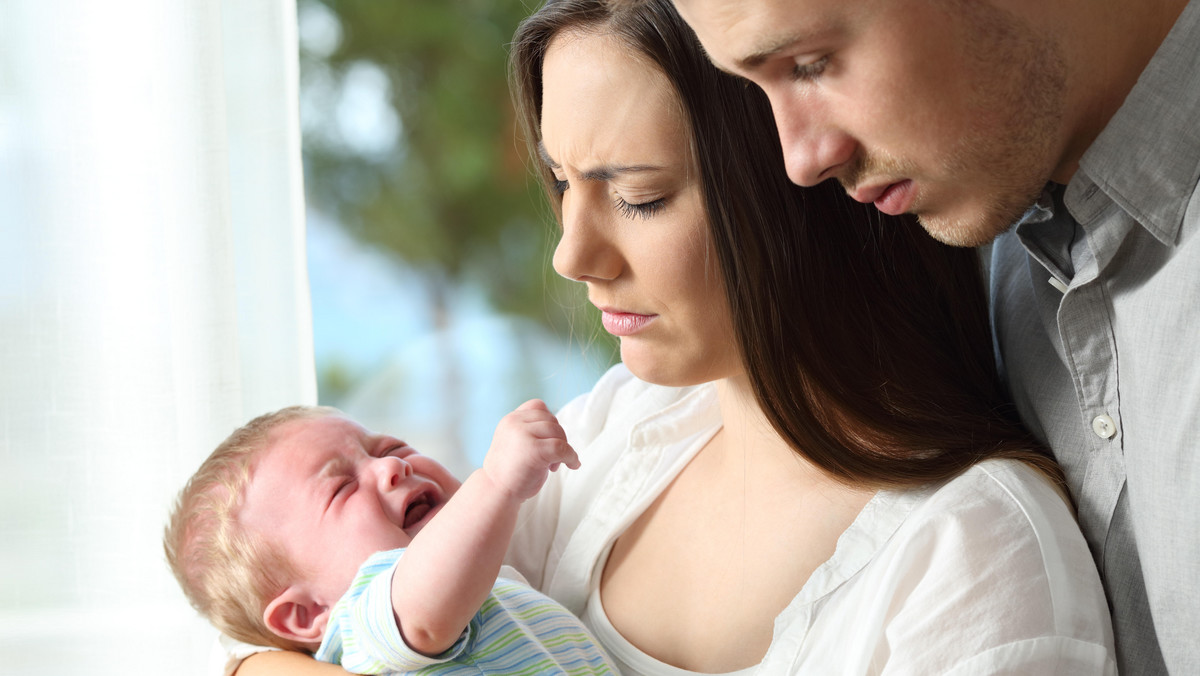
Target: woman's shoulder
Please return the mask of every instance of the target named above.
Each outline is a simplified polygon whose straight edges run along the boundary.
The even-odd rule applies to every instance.
[[[990,459],[975,465],[953,479],[921,492],[907,525],[910,530],[941,529],[940,536],[960,538],[974,546],[1005,552],[1025,552],[1041,563],[1053,563],[1046,554],[1049,547],[1090,561],[1090,555],[1071,508],[1046,477],[1027,463],[1010,459]],[[1028,549],[1013,549],[1018,542]]]
[[[1038,648],[1028,664],[1052,663],[1054,654],[1083,645],[1085,664],[1111,664],[1112,636],[1101,583],[1086,543],[1067,504],[1043,475],[1019,460],[987,460],[938,486],[892,493],[882,505],[893,512],[905,506],[909,511],[866,571],[862,581],[888,586],[889,637],[895,635],[897,663],[960,665],[981,656]],[[1030,669],[1027,673],[1055,673]]]
[[[1045,475],[1024,461],[1004,458],[995,458],[978,463],[954,478],[932,489],[925,507],[925,511],[955,514],[960,518],[1009,516],[1016,527],[1037,531],[1047,528],[1064,529],[1071,533],[1078,533],[1079,529],[1070,506]]]
[[[1092,617],[1107,618],[1102,588],[1091,553],[1068,504],[1045,476],[1023,461],[994,459],[979,463],[957,477],[929,491],[926,498],[916,505],[903,527],[902,546],[927,552],[928,566],[923,576],[931,586],[942,586],[952,579],[968,585],[978,602],[1007,608],[1008,617],[1022,617],[1023,631],[1055,635],[1083,626],[1091,626],[1098,641],[1106,628]]]

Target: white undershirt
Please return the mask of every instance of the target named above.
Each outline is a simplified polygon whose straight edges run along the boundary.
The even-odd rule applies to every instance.
[[[582,618],[583,623],[606,649],[623,674],[635,674],[643,676],[706,676],[699,673],[678,668],[660,661],[640,650],[619,633],[607,617],[602,605],[600,592],[598,588],[592,592]],[[749,668],[715,676],[748,676],[755,671],[755,667]]]

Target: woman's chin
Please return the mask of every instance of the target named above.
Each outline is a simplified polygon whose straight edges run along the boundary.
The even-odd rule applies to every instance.
[[[632,374],[641,380],[658,385],[670,387],[683,387],[697,385],[717,379],[711,376],[711,370],[700,365],[688,366],[663,354],[629,353],[622,347],[622,361]]]

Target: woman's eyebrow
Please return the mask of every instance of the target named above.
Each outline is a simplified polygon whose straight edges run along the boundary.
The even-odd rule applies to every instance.
[[[608,165],[582,172],[580,175],[584,181],[607,181],[611,180],[619,175],[634,173],[647,173],[661,171],[663,167],[652,165]]]
[[[580,179],[587,181],[608,181],[622,174],[663,171],[667,167],[649,164],[634,164],[632,165],[606,165],[580,172]],[[543,144],[539,141],[537,148],[538,155],[550,169],[561,169],[561,165],[550,157]]]
[[[543,142],[540,139],[537,144],[537,151],[538,155],[547,166],[552,169],[557,169],[561,168],[561,165],[551,158],[546,150]]]

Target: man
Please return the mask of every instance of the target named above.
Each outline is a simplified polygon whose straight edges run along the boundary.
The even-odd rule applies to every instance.
[[[990,244],[990,280],[997,356],[1026,424],[1051,445],[1067,474],[1083,528],[1103,576],[1111,605],[1122,673],[1200,673],[1200,454],[1193,432],[1200,409],[1200,105],[1200,0],[674,0],[718,66],[755,82],[768,94],[775,112],[789,176],[803,186],[837,178],[852,197],[891,214],[914,213],[933,236],[952,245]]]

